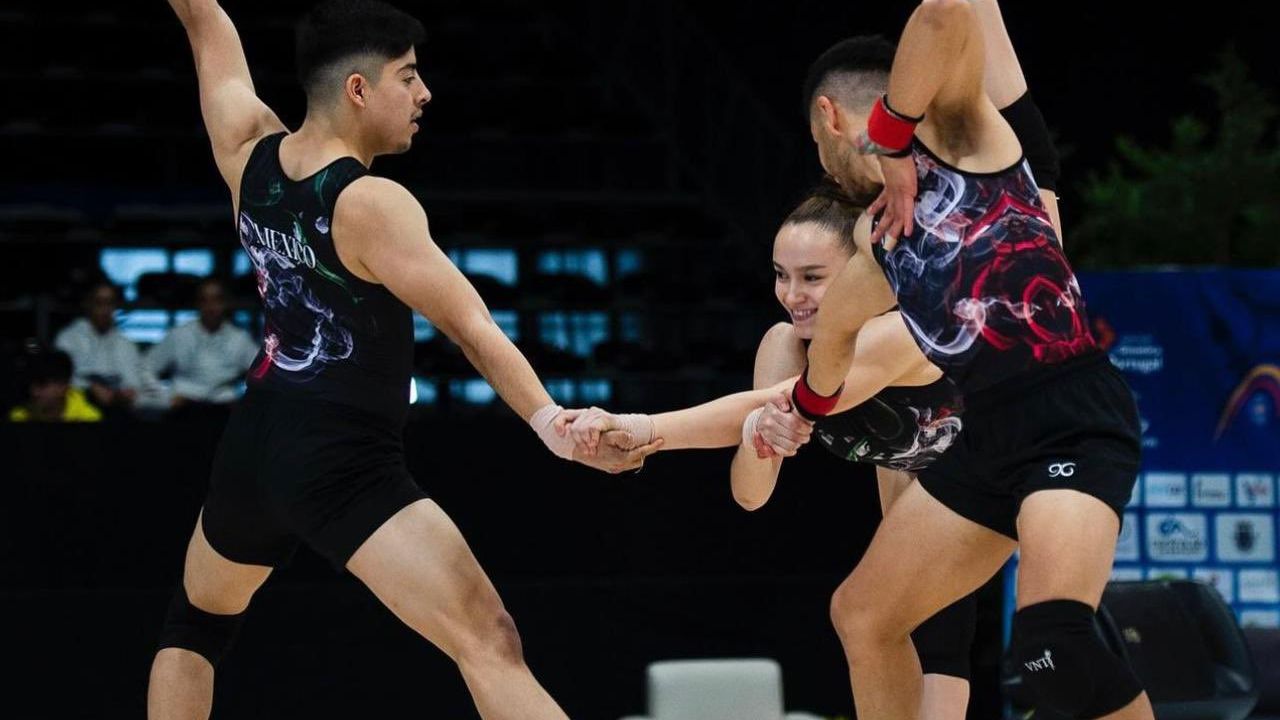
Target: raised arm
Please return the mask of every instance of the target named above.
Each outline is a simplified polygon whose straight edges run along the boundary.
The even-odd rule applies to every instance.
[[[883,212],[880,223],[872,235],[873,242],[884,240],[890,250],[901,236],[911,234],[914,227],[913,213],[917,183],[915,163],[897,138],[901,135],[910,136],[919,122],[940,127],[939,140],[948,146],[933,148],[970,156],[974,151],[972,133],[984,103],[989,103],[982,91],[984,61],[983,40],[972,8],[966,0],[924,0],[912,14],[900,38],[890,75],[886,101],[876,104],[859,147],[864,151],[878,154],[885,187],[881,195],[868,209],[872,216]]]
[[[1058,154],[1040,111],[1029,95],[1028,84],[1006,26],[997,0],[969,0],[974,9],[983,38],[985,51],[984,88],[988,97],[1009,123],[1018,137],[1040,190],[1040,195],[1060,241],[1064,238],[1058,206],[1057,190],[1060,171]]]
[[[852,368],[860,330],[870,319],[891,309],[897,301],[883,272],[873,257],[870,240],[870,217],[864,213],[854,228],[854,237],[857,250],[827,289],[817,313],[813,339],[808,350],[807,387],[823,397],[837,394]]]
[[[900,39],[890,75],[888,96],[893,109],[905,116],[924,116],[928,112],[954,113],[973,108],[982,97],[982,84],[985,62],[981,32],[973,9],[966,0],[925,0],[912,14]]]
[[[263,136],[286,129],[278,118],[256,95],[243,49],[236,28],[224,10],[213,0],[168,0],[186,31],[193,52],[198,80],[202,115],[211,144],[216,165],[234,197],[238,196],[241,174],[254,142]]]
[[[1029,88],[1002,16],[997,0],[969,0],[974,10],[984,43],[984,91],[997,108],[1005,108],[1024,95]]]

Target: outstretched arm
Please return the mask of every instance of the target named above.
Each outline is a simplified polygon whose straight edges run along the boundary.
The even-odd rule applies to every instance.
[[[202,114],[217,166],[234,197],[238,196],[240,177],[249,152],[254,142],[263,136],[286,129],[275,114],[256,96],[245,55],[235,26],[224,10],[213,0],[168,0],[186,30],[193,53],[197,73]]]
[[[663,450],[702,449],[733,447],[742,441],[742,428],[745,418],[753,411],[789,389],[794,379],[777,384],[771,388],[734,393],[691,407],[655,414],[614,414],[595,407],[576,414],[571,430],[576,443],[594,450],[598,446],[600,436],[609,431],[626,431],[642,440],[649,436],[663,439]]]
[[[528,421],[538,409],[551,403],[551,398],[526,359],[494,321],[478,292],[432,239],[426,214],[420,204],[404,187],[385,178],[366,176],[350,184],[337,200],[333,236],[342,249],[352,248],[361,268],[349,268],[358,275],[368,275],[387,287],[396,297],[422,314],[462,349],[468,359],[518,415]],[[346,261],[352,255],[343,252]]]
[[[597,408],[576,412],[572,432],[577,443],[593,449],[598,443],[600,434],[610,431],[625,431],[641,438],[652,436],[664,438],[664,450],[730,447],[740,444],[749,449],[755,444],[744,437],[743,424],[754,410],[763,409],[758,431],[778,455],[790,456],[808,439],[811,430],[810,423],[796,423],[786,409],[776,410],[777,404],[787,405],[787,394],[799,377],[794,373],[769,387],[727,395],[696,406],[652,415],[642,414],[616,415]],[[897,312],[873,319],[859,334],[850,367],[843,384],[844,389],[832,413],[843,412],[865,402],[880,391],[928,363]],[[791,359],[773,372],[763,373],[757,368],[757,385],[800,369],[799,346],[797,342]],[[767,335],[758,354],[757,365],[768,355],[770,341]]]
[[[477,291],[431,238],[426,214],[415,198],[404,187],[383,178],[368,176],[356,180],[340,195],[335,208],[333,234],[345,264],[355,275],[383,284],[395,296],[428,319],[461,348],[470,362],[518,415],[535,426],[543,440],[559,456],[583,461],[597,468],[613,471],[638,467],[645,456],[655,451],[660,442],[625,451],[610,443],[605,452],[589,461],[573,453],[573,442],[563,424],[564,418],[527,360],[494,321]],[[548,433],[554,420],[560,425],[555,434]]]

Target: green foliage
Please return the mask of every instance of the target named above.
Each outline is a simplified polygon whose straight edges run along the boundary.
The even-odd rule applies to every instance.
[[[1181,116],[1174,121],[1170,148],[1144,148],[1130,138],[1122,137],[1116,143],[1117,158],[1105,175],[1091,177],[1082,194],[1085,207],[1080,224],[1069,231],[1066,245],[1081,266],[1116,267],[1139,265],[1201,265],[1272,266],[1280,264],[1280,133],[1276,131],[1277,106],[1267,92],[1251,80],[1246,65],[1232,49],[1222,52],[1218,69],[1196,80],[1211,89],[1216,98],[1218,116],[1212,126],[1196,116]]]

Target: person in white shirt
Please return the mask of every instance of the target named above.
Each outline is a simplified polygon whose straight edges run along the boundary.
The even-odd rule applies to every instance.
[[[227,302],[223,283],[215,278],[207,278],[197,288],[198,319],[173,328],[164,339],[146,354],[146,368],[154,378],[172,373],[169,406],[176,409],[190,403],[227,404],[238,398],[240,383],[258,352],[259,346],[246,331],[227,321]]]
[[[143,383],[141,357],[135,345],[116,328],[115,315],[121,300],[117,290],[110,282],[103,281],[91,286],[84,300],[84,316],[74,321],[57,334],[54,345],[72,358],[74,369],[72,383],[75,387],[86,390],[91,401],[103,410],[115,408],[132,409]]]

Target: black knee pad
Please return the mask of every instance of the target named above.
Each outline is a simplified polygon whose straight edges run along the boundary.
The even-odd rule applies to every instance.
[[[1013,625],[1014,652],[1024,681],[1031,690],[1039,706],[1076,718],[1097,718],[1123,708],[1141,694],[1141,687],[1127,664],[1107,647],[1095,626],[1093,608],[1084,603],[1071,600],[1052,600],[1028,606],[1014,614]]]
[[[244,613],[233,615],[218,615],[201,610],[190,603],[184,588],[180,587],[174,596],[167,613],[158,648],[174,647],[186,649],[201,655],[216,667],[232,643],[243,621]]]
[[[911,636],[921,663],[923,673],[948,675],[968,680],[970,676],[970,654],[974,636],[976,620],[976,594],[970,594],[940,611],[918,626]]]

